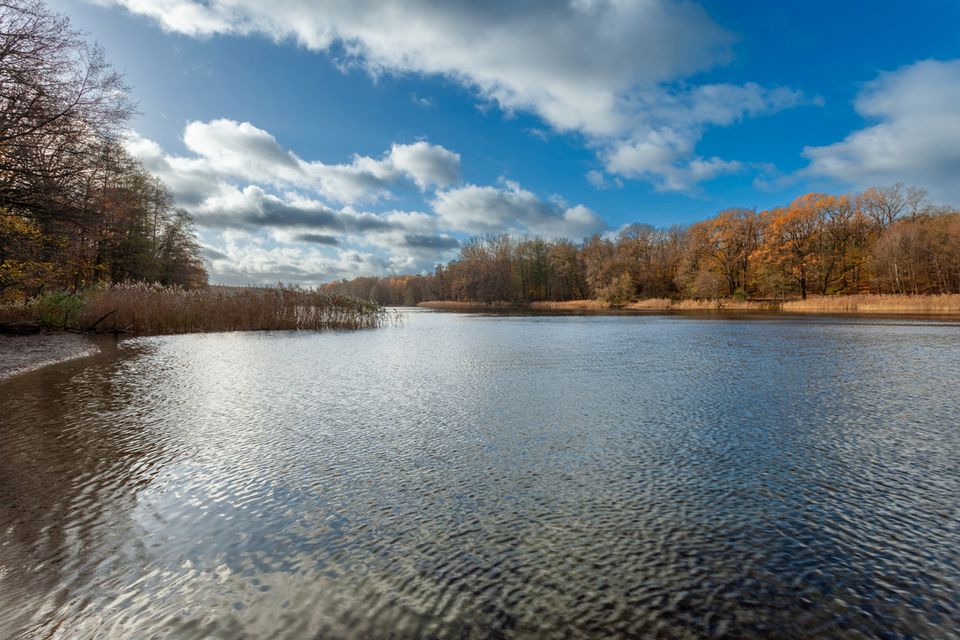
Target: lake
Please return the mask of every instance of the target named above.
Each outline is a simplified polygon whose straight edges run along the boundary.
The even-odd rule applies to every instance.
[[[570,637],[960,637],[960,322],[775,316],[482,316],[413,310],[401,326],[349,333],[229,333],[134,339],[98,355],[34,371],[0,383],[0,638],[109,638]]]

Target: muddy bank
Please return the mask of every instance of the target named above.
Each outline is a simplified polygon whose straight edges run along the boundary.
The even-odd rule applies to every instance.
[[[100,351],[97,341],[87,336],[69,333],[48,332],[32,335],[14,336],[0,335],[0,380],[45,366],[78,358],[94,355]]]

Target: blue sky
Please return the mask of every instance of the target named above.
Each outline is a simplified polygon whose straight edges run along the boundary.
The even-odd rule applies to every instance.
[[[111,62],[125,74],[142,111],[132,122],[128,148],[171,187],[179,203],[195,214],[214,282],[321,281],[358,275],[418,272],[455,255],[457,244],[477,232],[579,237],[594,232],[613,232],[631,221],[660,225],[694,222],[730,206],[767,208],[813,190],[841,192],[900,181],[925,187],[936,202],[960,205],[960,3],[949,0],[905,2],[705,2],[572,0],[568,2],[335,2],[226,0],[56,0],[50,3],[103,45]]]

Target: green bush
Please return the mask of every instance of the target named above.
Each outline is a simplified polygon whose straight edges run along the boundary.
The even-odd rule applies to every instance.
[[[81,293],[51,292],[42,295],[35,299],[32,304],[34,312],[44,326],[51,328],[60,328],[75,327],[76,322],[84,312],[86,305],[85,297]]]

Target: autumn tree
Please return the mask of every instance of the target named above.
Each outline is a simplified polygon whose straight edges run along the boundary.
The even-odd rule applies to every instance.
[[[822,228],[822,210],[828,197],[821,194],[808,194],[797,199],[787,207],[770,210],[764,213],[764,242],[756,253],[756,257],[772,272],[781,274],[795,283],[802,299],[806,299],[809,289],[810,278],[820,258],[818,250]]]
[[[759,246],[761,224],[755,211],[747,209],[726,209],[712,218],[693,225],[688,234],[686,263],[688,287],[695,288],[691,283],[709,280],[700,274],[704,270],[710,271],[725,282],[725,294],[746,293],[749,288],[751,259]]]
[[[783,207],[758,214],[752,209],[728,209],[689,227],[658,228],[642,224],[625,225],[614,237],[596,234],[578,244],[569,240],[537,238],[514,239],[509,236],[483,236],[465,242],[458,257],[447,265],[438,265],[433,273],[409,277],[363,278],[330,286],[352,295],[367,295],[374,283],[381,302],[395,304],[444,299],[474,302],[597,299],[618,306],[640,297],[688,297],[713,299],[739,295],[774,296],[876,292],[910,294],[960,292],[960,211],[927,205],[921,190],[897,186],[848,195],[808,194]]]

